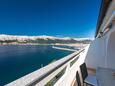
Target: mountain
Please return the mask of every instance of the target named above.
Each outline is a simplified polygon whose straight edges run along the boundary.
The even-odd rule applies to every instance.
[[[42,35],[44,36],[20,36],[10,35],[6,35],[2,34],[1,36],[0,34],[0,41],[1,45],[3,43],[32,43],[47,44],[51,44],[60,43],[64,44],[73,43],[90,43],[91,41],[91,39],[87,38],[77,38],[65,37],[61,37],[47,36]]]

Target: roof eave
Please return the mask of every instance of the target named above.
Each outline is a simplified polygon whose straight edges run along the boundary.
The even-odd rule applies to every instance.
[[[97,28],[96,26],[97,30],[96,28],[95,38],[96,38],[99,31],[101,25],[105,16],[109,6],[112,0],[102,0],[99,13],[97,24]]]

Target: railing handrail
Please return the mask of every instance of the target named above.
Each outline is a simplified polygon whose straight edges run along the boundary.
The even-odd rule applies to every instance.
[[[31,86],[35,85],[39,83],[39,84],[43,82],[44,82],[44,79],[48,78],[51,74],[53,74],[57,71],[58,71],[63,68],[67,66],[68,62],[75,58],[77,58],[75,57],[81,53],[81,52],[85,50],[86,49],[82,49],[80,50],[75,52],[69,55],[64,57],[61,59],[57,60],[57,61],[46,66],[42,68],[31,73],[16,80],[6,85],[7,86],[16,86],[21,84],[23,86],[27,85],[25,86]],[[48,81],[47,79],[45,82],[47,83]],[[51,77],[50,78],[51,80]]]
[[[40,77],[39,77],[35,80],[27,85],[28,86],[33,86],[40,82],[42,80],[46,77],[50,75],[52,73],[63,65],[65,64],[76,56],[78,55],[83,51],[85,50],[84,49],[80,50],[77,54],[74,55],[70,58],[58,65],[54,68],[50,70]]]

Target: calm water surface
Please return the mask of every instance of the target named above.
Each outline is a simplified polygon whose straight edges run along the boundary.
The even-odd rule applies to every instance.
[[[65,51],[57,50],[52,48],[52,46],[43,45],[37,46],[39,45],[12,45],[6,46],[6,45],[4,46],[0,46],[0,86],[4,85],[21,77],[38,69],[42,67],[40,66],[44,66],[50,63],[54,60],[57,60],[73,52]]]

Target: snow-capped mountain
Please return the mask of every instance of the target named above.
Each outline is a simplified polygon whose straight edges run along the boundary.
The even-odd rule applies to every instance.
[[[85,42],[89,42],[92,40],[88,38],[78,38],[64,37],[60,37],[48,36],[42,35],[44,36],[21,36],[11,35],[7,35],[1,34],[0,37],[0,42],[2,42],[6,43],[4,42],[9,43],[15,42],[22,43],[75,43],[79,42],[78,43]]]

